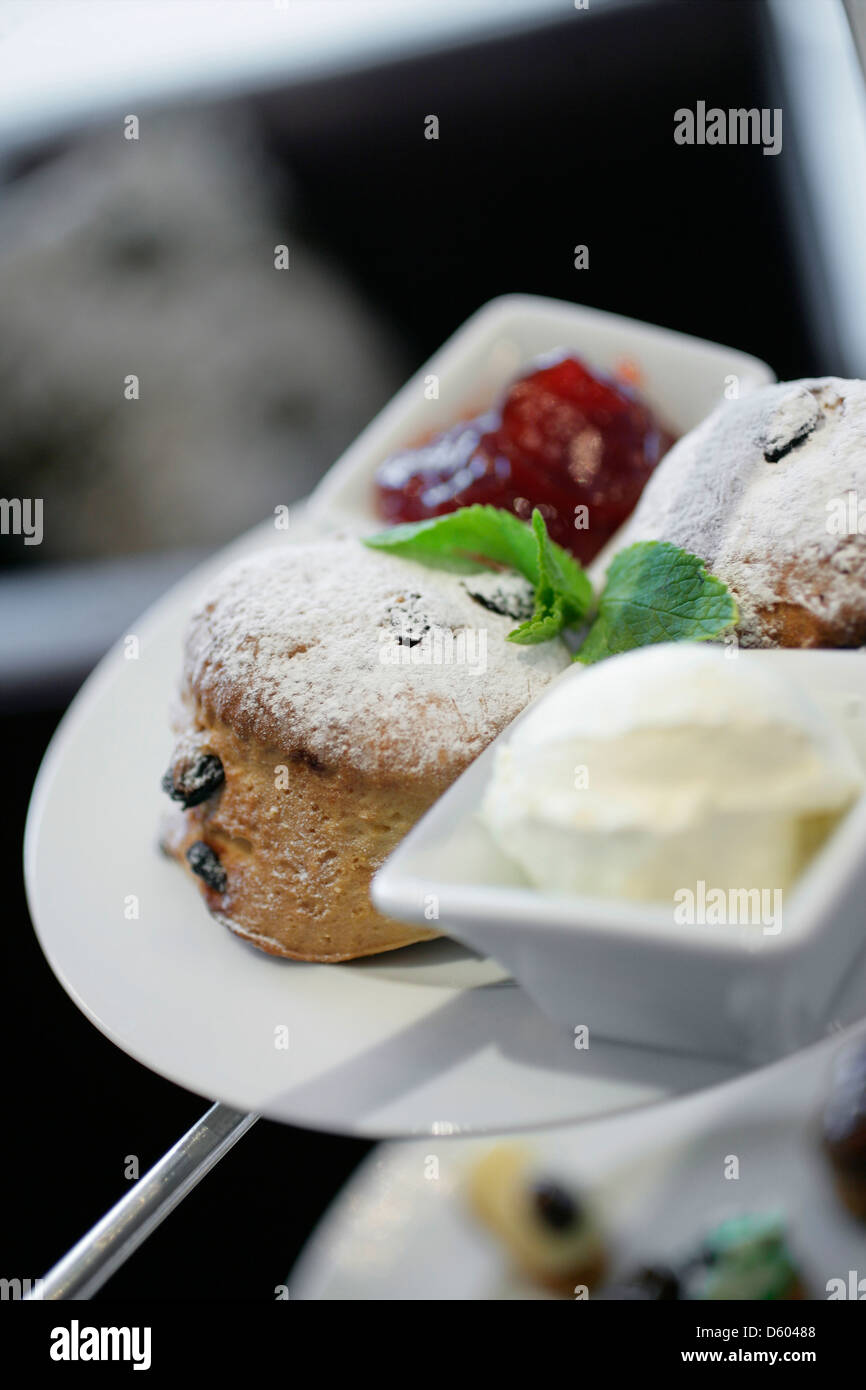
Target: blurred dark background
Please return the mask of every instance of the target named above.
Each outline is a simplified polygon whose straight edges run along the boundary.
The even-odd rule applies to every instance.
[[[105,1041],[73,1006],[43,960],[28,923],[19,851],[29,793],[44,749],[78,683],[125,624],[192,563],[284,503],[302,497],[402,381],[484,300],[521,290],[597,306],[744,349],[766,359],[781,377],[855,370],[823,293],[822,247],[814,231],[815,190],[788,111],[792,94],[771,8],[758,0],[593,0],[587,13],[564,1],[558,18],[546,7],[538,24],[380,61],[221,99],[143,112],[141,146],[129,149],[118,134],[124,113],[5,152],[0,213],[0,495],[44,497],[45,541],[38,547],[0,536],[0,704],[9,793],[2,868],[6,890],[4,1047],[7,1067],[3,1275],[40,1275],[125,1190],[124,1155],[138,1153],[144,1171],[208,1105],[149,1073]],[[326,1204],[369,1146],[260,1122],[108,1286],[102,1297],[270,1299]],[[701,100],[724,107],[785,106],[785,141],[777,158],[755,147],[683,148],[673,143],[673,111]],[[143,395],[132,413],[118,388],[119,376],[140,369]],[[274,277],[273,244],[291,246],[292,271]],[[590,269],[573,269],[574,245],[589,246]],[[439,141],[424,140],[424,117],[439,116]]]

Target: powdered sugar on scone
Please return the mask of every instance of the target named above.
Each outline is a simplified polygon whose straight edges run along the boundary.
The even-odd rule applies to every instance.
[[[501,584],[483,584],[481,598],[473,598],[468,589],[479,587],[474,576],[453,575],[369,549],[350,538],[269,550],[233,565],[213,583],[193,617],[186,641],[184,687],[188,703],[289,758],[325,767],[337,763],[386,779],[433,773],[451,777],[471,760],[569,663],[569,653],[559,641],[526,648],[506,641],[516,621],[496,608],[525,604],[531,592],[526,582],[508,575]]]
[[[597,583],[616,551],[640,539],[667,540],[702,557],[712,573],[728,583],[740,606],[739,638],[745,645],[858,646],[866,642],[866,383],[829,377],[774,385],[720,406],[704,423],[681,439],[658,466],[633,515],[593,566]]]

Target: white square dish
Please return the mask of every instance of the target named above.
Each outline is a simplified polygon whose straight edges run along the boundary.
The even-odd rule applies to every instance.
[[[678,435],[694,427],[733,389],[744,395],[776,380],[770,366],[750,355],[707,341],[609,313],[543,297],[513,294],[494,299],[477,311],[405,385],[328,472],[309,499],[308,516],[355,531],[380,525],[373,507],[372,482],[377,467],[394,451],[489,407],[520,370],[541,355],[559,348],[573,350],[591,366],[612,373],[622,361],[635,362],[641,374],[640,392]]]
[[[499,741],[509,739],[513,725],[475,761],[404,840],[376,875],[372,889],[373,901],[386,915],[428,924],[434,911],[442,931],[503,964],[551,1018],[602,1037],[752,1062],[768,1061],[815,1040],[825,1029],[833,996],[866,940],[866,795],[858,800],[804,872],[788,900],[780,934],[766,935],[750,926],[676,924],[671,907],[622,900],[548,894],[528,885],[520,871],[499,852],[477,815]],[[768,663],[843,726],[862,764],[866,767],[866,653],[830,650],[740,650],[736,660]]]

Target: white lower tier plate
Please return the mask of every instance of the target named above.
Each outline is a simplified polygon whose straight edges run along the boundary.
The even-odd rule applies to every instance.
[[[572,1177],[593,1194],[607,1236],[615,1278],[645,1263],[677,1263],[697,1251],[710,1227],[729,1216],[780,1211],[788,1222],[789,1242],[810,1300],[839,1296],[839,1279],[849,1297],[861,1278],[866,1297],[866,1226],[854,1220],[838,1201],[818,1141],[817,1117],[824,1096],[834,1039],[760,1072],[650,1113],[534,1135],[525,1142],[558,1173]],[[511,1270],[502,1245],[469,1215],[462,1190],[467,1169],[490,1144],[475,1139],[379,1146],[361,1166],[319,1226],[288,1279],[289,1298],[307,1300],[520,1300],[552,1297]],[[790,1312],[778,1323],[808,1326],[808,1314]]]

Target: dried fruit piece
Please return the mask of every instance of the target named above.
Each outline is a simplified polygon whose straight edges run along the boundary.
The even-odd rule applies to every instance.
[[[197,841],[190,846],[186,853],[186,858],[192,871],[203,880],[208,887],[221,894],[225,892],[227,885],[227,874],[213,848],[203,841]]]
[[[555,1231],[560,1232],[576,1228],[583,1220],[584,1216],[581,1205],[575,1195],[566,1190],[561,1184],[549,1179],[541,1179],[533,1185],[531,1192],[535,1214],[543,1225]]]
[[[766,462],[771,463],[779,462],[808,438],[820,423],[821,409],[814,394],[803,387],[798,386],[783,398],[767,425],[763,440],[763,455]]]
[[[225,781],[224,769],[220,758],[214,753],[199,751],[194,754],[179,756],[162,778],[161,789],[187,809],[197,805],[209,798]]]

